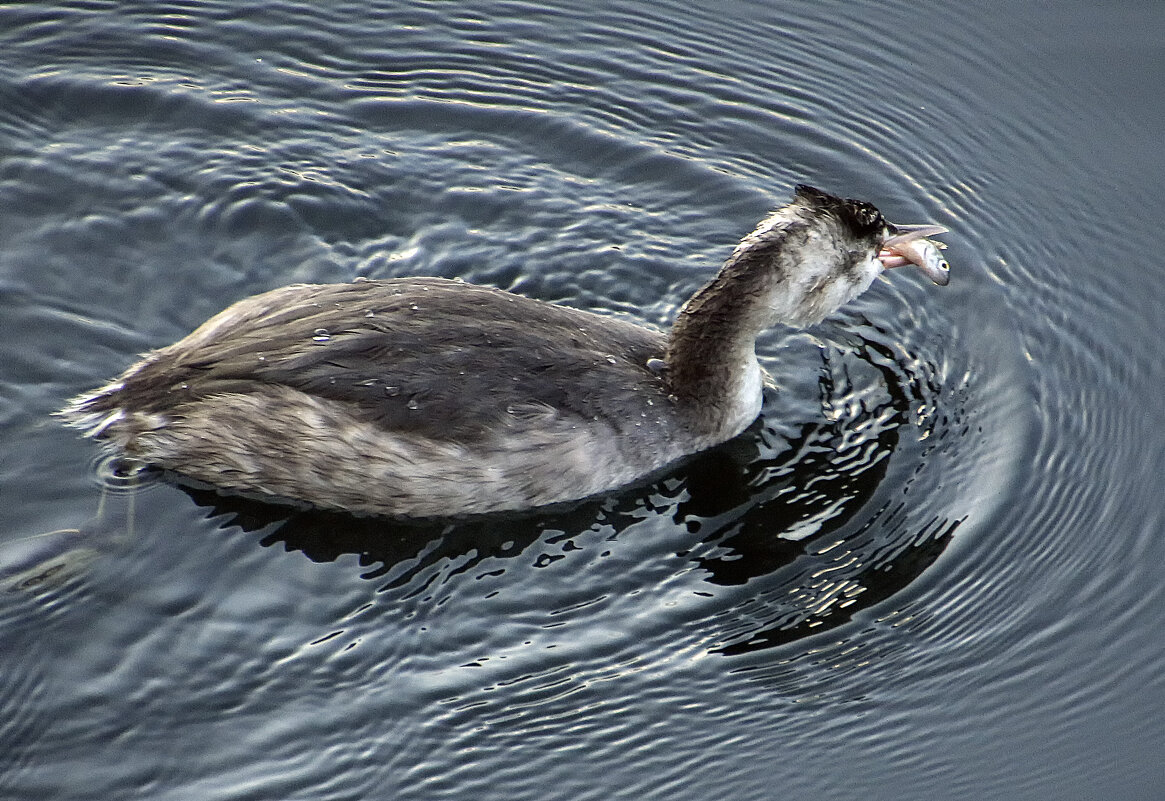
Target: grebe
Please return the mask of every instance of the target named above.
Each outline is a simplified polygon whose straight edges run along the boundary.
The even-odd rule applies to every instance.
[[[874,206],[798,185],[792,202],[774,212],[738,244],[718,274],[681,308],[668,334],[606,316],[534,300],[498,289],[438,278],[406,278],[289,286],[241,300],[208,320],[184,339],[146,355],[107,386],[74,399],[59,415],[135,460],[235,492],[274,496],[361,515],[441,517],[519,510],[591,496],[631,482],[741,433],[761,412],[763,373],[753,352],[757,334],[777,323],[800,327],[815,324],[859,294],[885,269],[915,262],[936,284],[947,284],[947,264],[920,242],[947,229],[940,226],[894,226]]]

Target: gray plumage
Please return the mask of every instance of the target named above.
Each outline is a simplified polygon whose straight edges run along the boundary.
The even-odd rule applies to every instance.
[[[880,270],[879,247],[894,231],[873,207],[800,187],[793,203],[773,214],[739,245],[719,275],[683,308],[669,336],[629,322],[525,298],[500,290],[432,277],[284,287],[240,301],[212,318],[183,340],[148,355],[108,386],[77,399],[61,413],[73,424],[111,443],[129,456],[231,490],[269,494],[365,514],[435,516],[504,511],[575,499],[623,485],[739,433],[760,413],[761,373],[752,350],[757,333],[776,322],[809,325],[866,288]]]

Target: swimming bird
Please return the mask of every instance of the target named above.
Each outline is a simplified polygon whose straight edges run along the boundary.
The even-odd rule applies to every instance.
[[[816,323],[864,291],[885,268],[915,263],[937,284],[947,284],[946,262],[919,256],[918,241],[946,230],[940,226],[891,225],[874,206],[799,185],[791,202],[771,214],[737,245],[717,275],[682,306],[668,332],[491,288],[442,278],[406,278],[288,286],[243,299],[211,318],[182,340],[147,354],[110,384],[73,400],[59,415],[134,460],[230,491],[375,516],[445,517],[519,510],[584,498],[629,484],[741,433],[760,414],[764,374],[753,349],[758,334],[777,323],[802,328]]]

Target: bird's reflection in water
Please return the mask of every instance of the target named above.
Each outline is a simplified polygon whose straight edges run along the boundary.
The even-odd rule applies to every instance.
[[[710,521],[701,530],[700,553],[690,555],[707,573],[706,581],[723,586],[758,584],[758,590],[744,603],[717,618],[724,643],[716,650],[727,655],[772,647],[832,629],[907,586],[943,553],[961,521],[932,514],[909,500],[906,491],[925,477],[922,464],[895,465],[891,457],[901,448],[903,431],[918,440],[913,411],[932,402],[941,388],[925,376],[907,373],[886,345],[863,339],[856,350],[859,360],[832,365],[827,350],[818,385],[826,418],[804,424],[783,450],[760,453],[744,464],[744,482],[729,481],[736,473],[719,463],[725,448],[692,465],[687,475],[689,498],[679,504],[679,519]],[[844,414],[834,414],[841,399],[851,397],[849,367],[854,364],[879,372],[884,392],[877,402],[852,403]],[[745,507],[739,515],[725,515],[721,505],[735,494],[744,496]],[[764,442],[770,432],[762,429],[758,440]]]
[[[368,579],[383,580],[382,591],[401,591],[410,597],[423,592],[438,576],[433,567],[445,562],[463,575],[481,563],[517,557],[535,545],[556,546],[588,532],[601,531],[611,539],[651,515],[666,515],[691,535],[677,555],[689,571],[694,563],[710,597],[717,597],[716,589],[749,585],[748,596],[712,613],[702,625],[712,625],[716,653],[736,654],[777,646],[836,627],[910,584],[944,551],[960,521],[933,516],[923,521],[903,494],[922,472],[916,463],[892,469],[904,430],[919,439],[911,413],[938,388],[904,372],[886,346],[863,339],[855,355],[835,366],[825,349],[818,387],[825,412],[783,437],[759,421],[739,438],[689,460],[666,477],[610,497],[588,500],[563,509],[538,510],[528,514],[440,521],[414,521],[361,518],[336,512],[284,507],[185,485],[193,500],[246,531],[264,531],[260,544],[300,551],[314,561],[327,562],[349,554],[357,555]],[[855,363],[882,374],[877,401],[852,402],[850,370]],[[544,548],[535,567],[566,556]]]

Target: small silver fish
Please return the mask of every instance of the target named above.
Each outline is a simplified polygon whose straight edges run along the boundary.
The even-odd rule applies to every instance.
[[[892,237],[883,243],[880,257],[887,268],[909,264],[917,265],[936,285],[945,286],[950,281],[949,264],[942,253],[945,244],[924,238]]]

